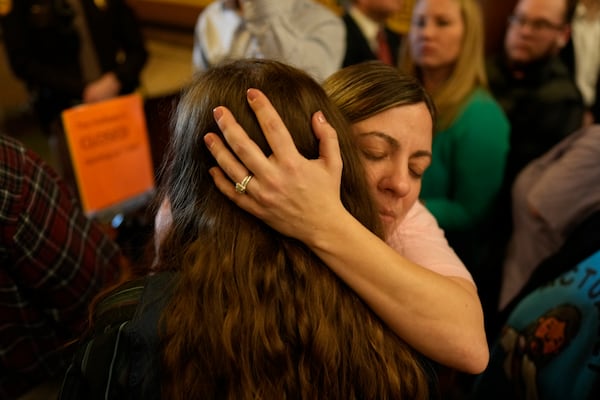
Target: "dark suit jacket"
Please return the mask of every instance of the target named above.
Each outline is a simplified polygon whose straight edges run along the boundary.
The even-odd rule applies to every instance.
[[[346,51],[343,63],[343,67],[370,60],[376,60],[377,56],[371,49],[367,40],[357,24],[347,11],[343,16],[343,20],[346,27]],[[392,54],[394,65],[398,65],[398,58],[401,42],[401,35],[386,27],[386,35]]]

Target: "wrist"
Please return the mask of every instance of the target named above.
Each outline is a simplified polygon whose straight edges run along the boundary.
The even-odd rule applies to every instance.
[[[340,241],[352,227],[355,223],[361,225],[342,205],[338,211],[326,213],[327,218],[320,218],[315,224],[310,224],[311,228],[306,233],[306,238],[301,240],[317,254],[323,252],[329,253],[334,245]]]

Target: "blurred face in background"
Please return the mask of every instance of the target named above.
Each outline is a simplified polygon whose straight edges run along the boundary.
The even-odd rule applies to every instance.
[[[412,14],[409,36],[410,51],[416,65],[423,70],[436,70],[443,69],[452,70],[461,52],[464,33],[464,25],[459,2],[455,0],[418,0],[415,4]]]
[[[509,22],[505,40],[505,49],[507,57],[512,63],[525,65],[538,60],[544,59],[556,54],[565,45],[569,38],[570,32],[569,24],[565,22],[567,0],[522,0],[517,3],[513,14],[509,18]]]
[[[352,129],[354,137],[364,163],[371,194],[375,200],[387,235],[389,235],[404,218],[419,197],[421,186],[421,178],[431,161],[432,133],[432,120],[430,112],[424,102],[415,104],[398,106],[379,113],[371,117],[353,124]]]
[[[399,12],[403,9],[405,2],[404,0],[355,0],[351,3],[363,13],[375,21],[382,23],[394,14]]]

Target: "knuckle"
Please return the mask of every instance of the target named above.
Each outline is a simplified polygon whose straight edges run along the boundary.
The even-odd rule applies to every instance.
[[[268,116],[267,116],[264,123],[265,129],[269,131],[276,131],[280,130],[281,124],[280,125],[280,120],[274,117]]]

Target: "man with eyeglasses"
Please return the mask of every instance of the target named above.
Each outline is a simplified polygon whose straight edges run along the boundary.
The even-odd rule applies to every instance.
[[[495,243],[497,247],[490,262],[499,268],[504,256],[505,246],[512,229],[511,190],[512,184],[517,175],[529,162],[545,153],[563,138],[578,129],[582,124],[584,112],[583,100],[569,71],[557,55],[570,38],[570,24],[576,5],[576,0],[519,0],[516,4],[513,13],[509,18],[504,41],[504,52],[489,59],[487,69],[490,89],[503,108],[511,124],[510,145],[503,186],[498,198],[496,236]]]
[[[565,136],[575,131],[581,125],[584,109],[581,96],[567,68],[559,59],[558,54],[568,41],[570,36],[570,24],[576,5],[576,0],[519,0],[516,5],[514,12],[509,18],[504,44],[504,54],[491,60],[488,64],[488,72],[490,88],[503,107],[512,125],[511,148],[507,169],[508,178],[512,179],[529,161],[541,155]]]

